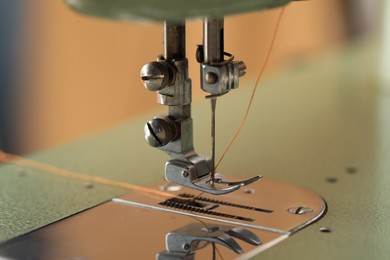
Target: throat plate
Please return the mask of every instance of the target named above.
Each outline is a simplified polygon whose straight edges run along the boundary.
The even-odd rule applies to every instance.
[[[243,226],[283,234],[290,234],[297,231],[320,218],[326,212],[326,205],[322,198],[311,191],[295,185],[265,179],[252,184],[247,188],[243,188],[232,193],[220,196],[202,193],[196,193],[191,189],[183,187],[166,184],[160,185],[160,189],[171,190],[172,197],[146,196],[144,193],[134,192],[113,201],[117,203],[184,215],[223,222],[224,223]]]
[[[152,259],[158,256],[182,256],[188,259],[189,255],[174,250],[184,251],[188,249],[189,254],[197,259],[212,259],[216,252],[224,259],[248,259],[277,244],[321,217],[326,212],[326,204],[319,196],[308,190],[291,184],[267,180],[252,184],[248,189],[242,189],[228,195],[218,196],[206,194],[195,194],[193,190],[167,184],[160,185],[165,192],[157,193],[134,192],[62,220],[0,245],[0,258],[15,259]]]

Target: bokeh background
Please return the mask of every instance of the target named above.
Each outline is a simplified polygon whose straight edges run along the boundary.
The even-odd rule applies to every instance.
[[[131,120],[148,111],[158,109],[155,94],[144,89],[139,78],[140,68],[146,63],[155,59],[157,55],[162,53],[162,23],[125,23],[83,16],[73,12],[60,0],[0,0],[0,149],[15,153],[26,153],[58,145],[119,124],[125,121]],[[383,11],[388,1],[372,0],[312,0],[295,2],[287,6],[267,72],[275,73],[278,69],[306,58],[320,57],[337,49],[379,38],[385,18]],[[225,49],[247,63],[247,76],[243,78],[242,86],[254,80],[264,59],[271,39],[279,9],[262,12],[229,17],[225,21]],[[199,68],[194,57],[196,45],[202,43],[202,22],[197,20],[188,22],[187,35],[187,54],[190,60],[190,76],[193,81],[194,97],[195,101],[205,96],[199,89]]]

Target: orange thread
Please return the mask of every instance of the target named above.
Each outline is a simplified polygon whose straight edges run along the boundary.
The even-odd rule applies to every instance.
[[[273,49],[277,33],[279,29],[280,22],[284,12],[285,8],[283,6],[278,17],[271,41],[270,46],[267,53],[265,61],[262,66],[259,73],[254,86],[249,102],[246,112],[242,121],[233,138],[223,153],[221,157],[217,163],[214,170],[217,168],[228,152],[238,136],[246,121],[252,105],[255,94],[259,84],[260,80],[267,65],[270,57],[270,55]]]
[[[123,188],[142,192],[156,195],[166,197],[173,197],[174,195],[169,193],[149,188],[138,186],[136,185],[104,178],[75,172],[68,170],[63,169],[53,166],[39,162],[27,159],[20,156],[10,154],[0,151],[0,161],[15,164],[34,169],[41,170],[54,175],[76,179],[78,180],[94,182],[109,185]]]
[[[168,193],[149,188],[139,186],[131,184],[118,181],[114,181],[109,179],[88,175],[67,170],[63,169],[43,163],[35,161],[16,155],[10,154],[0,150],[0,162],[5,163],[10,163],[33,169],[40,170],[47,172],[47,173],[59,176],[71,178],[79,180],[88,181],[109,185],[123,188],[141,192],[146,193],[145,195],[153,198],[155,195],[167,197],[175,197],[175,195]],[[190,216],[194,219],[199,222],[210,232],[207,224],[203,221],[197,218]],[[222,255],[217,248],[215,248],[221,259],[223,259]],[[188,199],[182,198],[184,200]],[[197,197],[203,194],[198,195]]]

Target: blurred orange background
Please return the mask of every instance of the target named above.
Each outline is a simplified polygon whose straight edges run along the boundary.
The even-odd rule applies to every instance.
[[[142,24],[118,22],[79,15],[73,12],[60,0],[52,1],[37,0],[29,2],[24,17],[24,45],[25,59],[21,77],[23,88],[18,109],[21,119],[18,125],[19,132],[17,146],[19,151],[26,152],[42,149],[66,142],[109,127],[133,118],[149,110],[166,110],[155,102],[155,94],[144,89],[139,78],[139,71],[144,64],[155,59],[157,55],[162,53],[162,24],[158,23]],[[270,63],[267,71],[276,70],[282,66],[298,59],[334,48],[344,43],[348,37],[344,7],[339,0],[291,2],[286,8]],[[242,86],[256,76],[265,56],[280,9],[225,18],[225,48],[247,64],[247,75],[243,81]],[[202,42],[202,21],[189,21],[187,29],[187,55],[190,60],[190,76],[193,81],[194,97],[195,101],[203,96],[199,88],[199,66],[195,61],[194,55],[196,46]]]

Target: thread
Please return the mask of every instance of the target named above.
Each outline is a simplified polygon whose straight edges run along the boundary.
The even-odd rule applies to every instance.
[[[285,10],[285,6],[283,6],[278,16],[271,40],[264,63],[261,67],[254,86],[253,89],[246,111],[242,120],[234,136],[227,147],[224,151],[221,157],[215,166],[214,171],[215,171],[222,161],[230,149],[233,144],[240,133],[246,121],[248,116],[257,90],[261,79],[267,65],[275,43],[277,33],[279,30],[280,22]]]
[[[63,169],[50,165],[36,161],[24,158],[20,156],[7,153],[3,151],[0,151],[0,162],[10,163],[34,169],[41,170],[48,173],[59,176],[66,177],[79,180],[99,183],[137,191],[160,196],[167,197],[174,197],[174,195],[169,193],[150,188],[140,186],[119,181],[112,180],[101,177],[93,176],[68,170]]]

